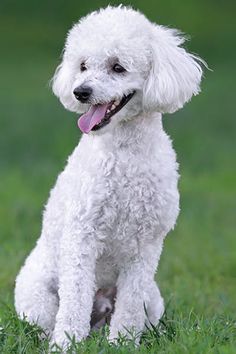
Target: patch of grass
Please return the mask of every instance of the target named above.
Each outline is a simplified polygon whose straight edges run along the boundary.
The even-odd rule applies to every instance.
[[[87,339],[77,344],[72,337],[71,344],[68,354],[76,353],[80,354],[93,353],[105,354],[116,353],[122,354],[131,353],[150,354],[163,353],[174,353],[179,354],[192,352],[190,353],[235,353],[236,329],[235,319],[229,317],[215,316],[211,318],[205,319],[193,312],[184,315],[180,313],[175,313],[169,311],[165,314],[157,327],[153,326],[142,335],[140,345],[135,345],[135,338],[128,340],[127,338],[120,336],[117,345],[110,344],[107,339],[108,333],[108,327],[103,331],[95,332]],[[29,325],[25,320],[19,320],[11,308],[2,305],[2,316],[0,320],[0,352],[3,354],[15,353],[22,354],[40,353],[38,354],[48,353],[50,349],[49,341],[45,336],[42,330],[35,325]],[[54,353],[62,353],[61,349],[54,345],[52,349]]]

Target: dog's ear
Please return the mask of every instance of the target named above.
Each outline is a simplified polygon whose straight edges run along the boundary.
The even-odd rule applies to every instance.
[[[144,85],[143,100],[145,110],[156,110],[162,113],[171,113],[177,110],[183,106],[185,102],[189,101],[193,95],[197,95],[201,89],[199,87],[202,75],[202,70],[200,63],[205,65],[204,61],[194,55],[187,53],[185,49],[180,46],[185,42],[185,38],[176,30],[167,28],[160,26],[153,26],[152,30],[153,30],[150,40],[151,48],[151,66],[149,75]]]
[[[75,102],[73,101],[72,88],[73,78],[70,65],[64,55],[62,62],[61,63],[57,68],[53,77],[51,81],[53,93],[58,97],[65,108],[69,110],[74,111],[75,106]]]

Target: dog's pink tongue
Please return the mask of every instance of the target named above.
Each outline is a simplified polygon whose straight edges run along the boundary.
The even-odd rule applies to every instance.
[[[80,129],[83,133],[89,133],[94,126],[101,122],[105,115],[107,110],[108,104],[100,104],[98,105],[92,105],[87,113],[83,114],[79,119],[78,121],[78,125]]]

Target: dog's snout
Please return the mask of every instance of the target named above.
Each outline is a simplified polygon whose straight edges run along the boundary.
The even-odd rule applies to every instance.
[[[76,87],[73,92],[76,98],[77,99],[83,103],[86,103],[89,99],[92,93],[92,89],[90,87],[86,86],[78,86],[80,87]]]

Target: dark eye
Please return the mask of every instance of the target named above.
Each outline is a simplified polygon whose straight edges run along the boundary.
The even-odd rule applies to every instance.
[[[121,66],[121,65],[117,63],[113,65],[115,66],[112,67],[113,71],[115,71],[117,73],[122,73],[126,71],[126,69]]]
[[[81,72],[88,70],[87,69],[86,64],[85,66],[85,62],[83,62],[80,64],[80,68]]]

